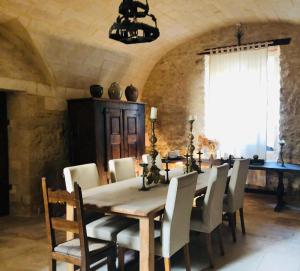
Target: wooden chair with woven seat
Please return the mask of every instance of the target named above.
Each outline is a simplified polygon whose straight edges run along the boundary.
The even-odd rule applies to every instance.
[[[132,219],[119,216],[115,215],[105,215],[99,212],[95,211],[88,210],[85,214],[86,222],[87,223],[86,228],[88,237],[99,239],[107,241],[115,241],[116,234],[125,228],[137,222]],[[81,186],[82,190],[96,187],[100,185],[100,177],[98,173],[97,167],[95,163],[88,163],[90,164],[85,164],[69,167],[64,168],[64,172],[66,188],[68,192],[74,192],[74,183],[77,182]]]
[[[91,239],[87,237],[82,195],[80,186],[76,183],[74,185],[74,192],[70,193],[64,190],[53,191],[47,187],[46,178],[42,178],[42,185],[44,202],[46,226],[48,241],[48,246],[50,254],[49,269],[51,271],[56,271],[56,262],[61,261],[73,264],[76,268],[80,268],[81,271],[95,270],[105,263],[107,259],[108,270],[112,271],[116,270],[115,264],[116,254],[115,244],[112,242],[108,242]],[[58,204],[67,204],[66,203],[76,208],[77,221],[71,221],[61,217],[54,217],[53,205]],[[56,231],[70,232],[74,233],[77,237],[71,240],[58,244],[56,238]]]

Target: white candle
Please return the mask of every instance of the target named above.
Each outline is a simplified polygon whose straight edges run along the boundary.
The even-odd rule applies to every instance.
[[[189,120],[190,121],[194,121],[195,120],[195,116],[193,115],[189,115],[188,121]]]
[[[157,119],[157,108],[155,107],[151,107],[150,119]]]

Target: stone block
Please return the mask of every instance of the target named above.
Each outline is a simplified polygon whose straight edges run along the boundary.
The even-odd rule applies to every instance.
[[[45,96],[44,101],[45,110],[56,111],[65,111],[67,108],[67,104],[65,100],[64,99],[54,98],[46,97]]]

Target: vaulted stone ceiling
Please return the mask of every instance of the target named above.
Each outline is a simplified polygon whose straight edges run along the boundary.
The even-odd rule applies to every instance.
[[[118,7],[121,0],[48,0],[44,1],[36,0],[0,0],[0,26],[7,27],[14,22],[20,23],[19,31],[27,31],[33,45],[39,54],[48,70],[47,79],[51,73],[53,79],[47,81],[55,81],[57,85],[78,88],[87,88],[90,84],[99,83],[106,87],[113,81],[119,81],[122,86],[133,83],[142,88],[149,73],[157,61],[169,50],[181,43],[209,30],[230,24],[254,22],[285,21],[295,23],[300,23],[300,0],[294,0],[196,0],[149,0],[150,10],[157,18],[161,34],[159,39],[149,44],[129,45],[124,45],[108,38],[108,29],[117,16]],[[13,26],[9,31],[18,31]]]

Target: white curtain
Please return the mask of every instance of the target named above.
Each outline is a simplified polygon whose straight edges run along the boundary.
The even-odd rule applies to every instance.
[[[207,66],[205,100],[205,133],[208,138],[216,139],[219,144],[218,149],[220,154],[223,158],[227,154],[232,154],[236,157],[251,157],[256,153],[262,160],[266,158],[267,135],[268,95],[268,48],[211,55],[206,58]]]

